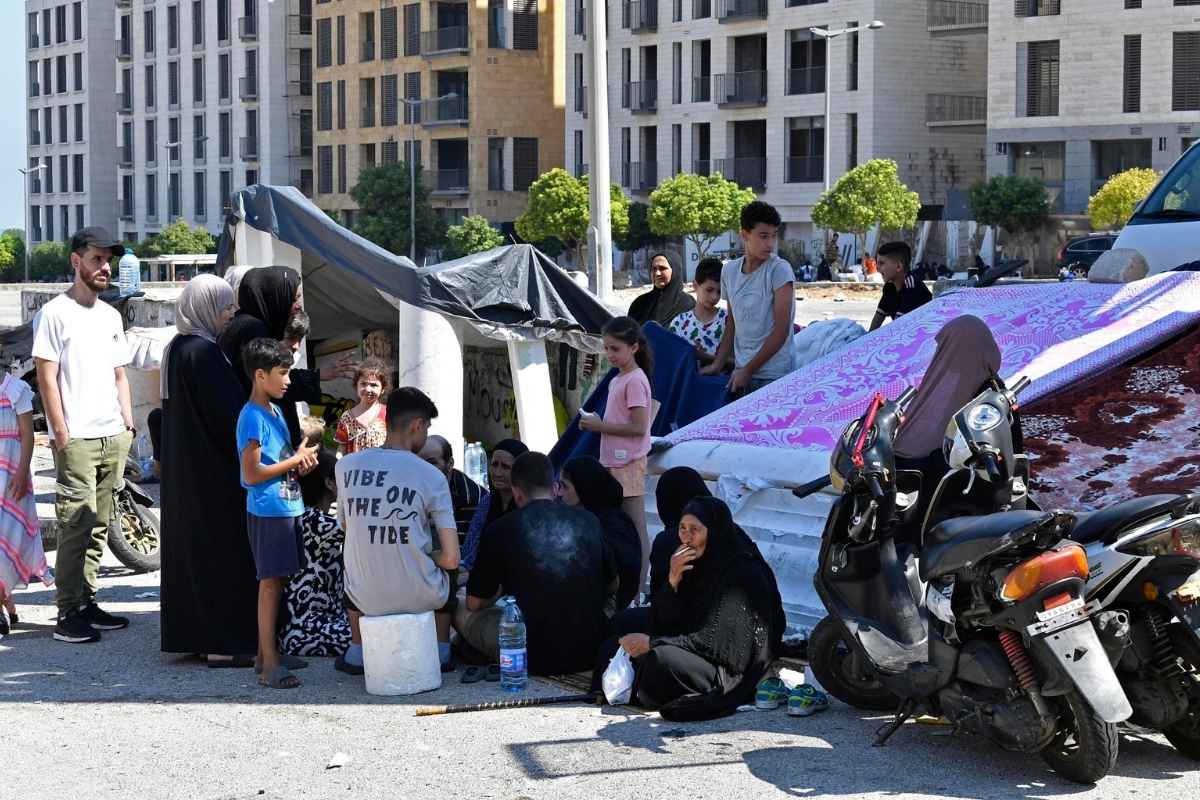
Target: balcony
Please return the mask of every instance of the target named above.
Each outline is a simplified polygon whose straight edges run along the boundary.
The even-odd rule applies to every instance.
[[[634,0],[622,4],[622,27],[635,33],[656,31],[658,22],[658,5],[657,0]]]
[[[116,52],[118,61],[127,61],[131,60],[133,56],[131,40],[127,38],[116,38]]]
[[[469,194],[469,171],[465,169],[442,169],[434,171],[425,171],[425,179],[432,195],[453,196]]]
[[[454,98],[427,101],[423,105],[423,110],[421,114],[421,124],[426,127],[451,126],[459,125],[465,127],[468,123],[468,100],[464,97],[456,97]]]
[[[241,159],[245,161],[257,161],[259,158],[259,143],[257,137],[241,137],[239,150]]]
[[[1016,0],[1015,9],[1015,17],[1023,17],[1056,16],[1061,14],[1061,0]],[[1192,4],[1186,0],[1182,3],[1177,0],[1176,5]]]
[[[767,71],[745,71],[715,75],[714,101],[721,107],[745,107],[764,106],[767,101]]]
[[[970,0],[928,0],[927,19],[927,27],[930,32],[950,32],[983,31],[988,28],[988,7],[986,2],[977,2]]]
[[[936,94],[928,94],[927,99],[926,120],[929,127],[968,126],[982,126],[986,124],[987,114],[987,96]]]
[[[791,157],[786,159],[786,171],[785,182],[790,183],[821,183],[824,179],[824,156],[804,156],[802,157]]]
[[[744,21],[768,18],[768,0],[717,0],[717,13],[718,21],[722,23]]]
[[[587,90],[585,86],[580,85],[575,87],[574,98],[574,109],[576,113],[580,113],[587,117]]]
[[[766,157],[737,157],[715,160],[713,171],[745,188],[750,188],[758,191],[766,188],[767,162]]]
[[[658,183],[657,176],[657,163],[650,161],[634,162],[627,165],[629,174],[627,186],[635,193],[647,194],[655,189]]]
[[[239,18],[238,23],[238,32],[239,38],[243,41],[254,41],[258,39],[258,33],[257,16],[244,16]]]
[[[121,114],[133,114],[133,108],[132,97],[123,92],[116,92],[116,98],[117,112]]]
[[[622,86],[622,107],[630,109],[633,114],[652,114],[657,112],[657,81],[653,80],[644,80],[646,81],[627,83]]]
[[[712,75],[704,75],[702,76],[693,77],[692,92],[692,102],[710,102],[712,98]]]
[[[786,95],[822,94],[825,90],[826,82],[826,66],[815,66],[788,70],[787,76]]]
[[[422,56],[443,55],[469,52],[469,28],[465,26],[446,27],[421,33],[421,52]]]
[[[115,4],[116,8],[123,8],[125,9],[132,8],[133,3],[132,0],[116,0]]]
[[[119,167],[128,169],[133,167],[133,153],[131,147],[121,146],[117,146],[117,161]]]
[[[242,101],[257,101],[259,97],[259,90],[257,78],[247,76],[239,77],[239,96]]]

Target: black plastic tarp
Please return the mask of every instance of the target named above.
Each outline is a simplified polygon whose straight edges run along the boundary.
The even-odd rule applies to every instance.
[[[280,187],[258,184],[239,191],[233,198],[234,211],[219,244],[217,270],[222,274],[233,262],[235,227],[239,220],[301,250],[305,300],[315,336],[333,335],[349,328],[394,328],[401,302],[467,321],[484,336],[499,340],[536,338],[565,342],[582,350],[599,351],[601,329],[613,314],[550,259],[531,245],[511,245],[428,267],[418,267],[405,257],[396,256],[337,224],[293,187]]]

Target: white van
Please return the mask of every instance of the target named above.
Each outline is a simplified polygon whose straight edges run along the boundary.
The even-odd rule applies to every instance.
[[[1200,260],[1200,142],[1196,142],[1186,150],[1139,206],[1114,243],[1113,248],[1130,248],[1140,251],[1147,260],[1151,274],[1171,270],[1184,264]]]

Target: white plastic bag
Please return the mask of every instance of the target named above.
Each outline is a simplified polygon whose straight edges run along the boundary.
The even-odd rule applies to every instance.
[[[630,700],[634,677],[634,669],[629,654],[622,648],[618,648],[616,655],[611,659],[604,673],[602,680],[602,686],[607,702],[611,705],[620,705],[627,704]]]

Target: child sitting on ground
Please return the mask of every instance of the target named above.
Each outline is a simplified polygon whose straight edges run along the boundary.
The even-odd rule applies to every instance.
[[[354,385],[360,402],[341,416],[335,435],[341,455],[348,455],[365,449],[381,447],[387,437],[386,414],[386,394],[389,387],[389,377],[386,365],[380,359],[368,358],[358,366],[354,374]]]
[[[727,311],[717,305],[721,298],[721,280],[722,262],[716,257],[706,257],[699,262],[694,279],[695,307],[676,316],[670,325],[669,330],[686,339],[693,345],[702,365],[710,364],[715,356],[725,330]]]

